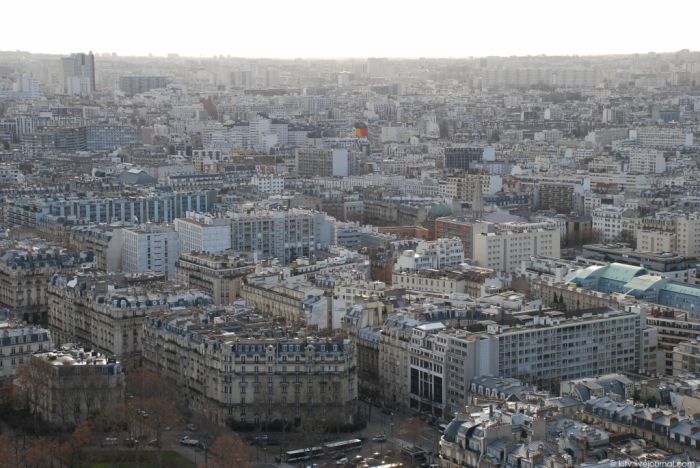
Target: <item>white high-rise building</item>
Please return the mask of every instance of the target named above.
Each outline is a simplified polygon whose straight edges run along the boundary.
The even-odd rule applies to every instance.
[[[184,253],[193,252],[201,252],[211,254],[219,254],[231,248],[231,226],[229,220],[225,219],[212,217],[211,215],[191,212],[187,212],[186,218],[179,218],[175,220],[174,225],[178,235],[180,246],[180,251]]]
[[[95,73],[94,56],[91,52],[87,54],[81,53],[70,54],[72,56],[60,58],[63,70],[64,86],[64,93],[69,94],[90,95],[96,90],[95,81]]]
[[[677,242],[678,254],[688,258],[700,258],[700,216],[697,212],[692,214],[680,217],[677,221]]]
[[[165,274],[168,279],[174,279],[176,275],[175,264],[180,254],[178,235],[173,226],[169,225],[142,224],[137,227],[123,229],[123,244],[122,271],[129,273],[138,273],[153,272]]]
[[[253,260],[257,261],[269,258],[277,258],[281,263],[286,264],[299,257],[310,257],[315,251],[324,249],[331,245],[335,242],[335,219],[328,216],[324,213],[297,209],[292,209],[285,211],[255,211],[247,213],[228,213],[227,218],[231,224],[231,247],[236,255],[249,255]]]
[[[473,256],[478,265],[498,271],[512,272],[517,270],[523,262],[535,256],[539,256],[551,258],[560,258],[560,230],[552,223],[507,223],[498,225],[486,222],[475,223],[473,231]]]
[[[665,148],[676,148],[693,145],[693,134],[681,128],[665,127],[641,127],[641,128],[630,130],[630,139],[635,140],[638,145],[646,147]]]
[[[632,173],[647,174],[659,174],[666,171],[666,161],[662,152],[654,149],[636,148],[631,150],[629,156],[629,164],[628,171]]]

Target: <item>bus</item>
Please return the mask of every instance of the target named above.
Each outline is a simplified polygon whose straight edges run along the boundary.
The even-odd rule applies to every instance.
[[[294,463],[298,462],[312,460],[310,459],[321,457],[324,452],[322,447],[309,447],[311,448],[306,448],[287,451],[284,455],[280,457],[276,457],[278,463],[284,462],[289,463]]]
[[[331,453],[349,451],[349,450],[358,449],[362,447],[362,441],[359,439],[352,439],[348,440],[331,442],[324,444],[324,448]]]

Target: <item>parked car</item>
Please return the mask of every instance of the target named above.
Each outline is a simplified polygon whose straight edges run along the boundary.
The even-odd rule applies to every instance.
[[[387,437],[384,434],[381,434],[374,436],[372,439],[373,442],[376,442],[383,443],[387,441]]]
[[[102,444],[104,446],[112,446],[117,445],[118,441],[119,440],[115,437],[105,437]]]
[[[199,444],[199,440],[193,439],[187,436],[185,436],[180,439],[180,443],[181,445],[190,446],[196,446]]]
[[[347,456],[336,461],[336,465],[343,465],[347,464],[349,460],[348,460]]]
[[[187,424],[186,427],[187,430],[192,432],[196,432],[197,429],[195,425],[190,423],[191,424]]]

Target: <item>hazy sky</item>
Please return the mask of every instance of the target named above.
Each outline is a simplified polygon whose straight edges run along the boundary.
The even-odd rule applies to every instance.
[[[458,57],[492,55],[587,54],[676,51],[685,48],[700,50],[700,0],[500,0],[231,0],[37,0],[4,2],[0,11],[0,50],[26,50],[34,52],[65,53],[80,51],[115,52],[121,55],[162,55],[171,52],[192,56],[228,55],[246,57],[356,57],[379,56],[402,57]]]

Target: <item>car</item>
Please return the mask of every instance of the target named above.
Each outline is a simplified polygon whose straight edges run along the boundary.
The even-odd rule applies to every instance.
[[[197,429],[195,425],[190,423],[186,425],[186,429],[191,432],[196,432]]]
[[[181,445],[190,446],[196,446],[199,444],[199,440],[193,439],[187,436],[185,436],[180,439],[180,443]]]
[[[372,439],[373,442],[376,442],[383,443],[387,441],[387,437],[384,434],[381,434],[374,436]]]
[[[137,445],[138,444],[138,440],[136,438],[132,437],[128,437],[124,439],[124,445],[128,447],[133,447]]]
[[[347,457],[344,457],[336,461],[336,465],[344,465],[348,463],[349,461]]]
[[[364,459],[365,458],[361,455],[357,455],[353,458],[353,462],[357,463],[361,463]]]
[[[269,441],[269,436],[266,434],[260,434],[262,435],[255,436],[253,439],[253,444],[257,444],[264,445],[268,443]]]
[[[149,446],[154,446],[158,447],[159,445],[159,440],[156,438],[151,440],[148,443]]]
[[[117,445],[118,441],[119,440],[115,437],[105,437],[103,443],[104,446],[112,446]]]

